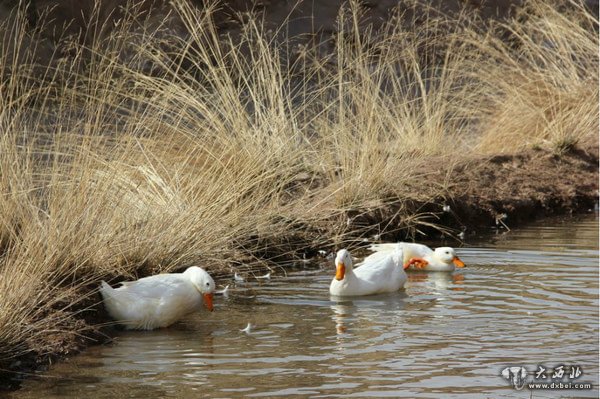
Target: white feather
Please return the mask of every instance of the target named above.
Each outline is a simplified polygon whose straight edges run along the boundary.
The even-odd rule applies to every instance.
[[[257,276],[256,279],[261,279],[270,280],[271,276],[271,273],[269,272],[266,274],[261,276]]]
[[[245,332],[243,333],[250,334],[251,332],[253,327],[251,323],[248,323],[246,327],[246,328],[240,330],[240,332]]]
[[[215,294],[219,294],[225,296],[223,297],[228,297],[229,293],[229,284],[222,289],[223,290],[215,291]]]

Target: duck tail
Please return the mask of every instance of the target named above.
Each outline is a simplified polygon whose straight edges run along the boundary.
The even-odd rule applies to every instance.
[[[101,281],[100,292],[103,298],[104,306],[108,313],[111,317],[117,320],[126,319],[123,316],[122,310],[124,306],[123,302],[121,300],[121,294],[104,281]]]
[[[113,297],[112,293],[114,289],[107,283],[103,280],[101,282],[100,292],[105,300]]]
[[[392,251],[396,249],[399,245],[399,243],[383,243],[381,244],[372,244],[368,249],[373,252],[381,252]]]

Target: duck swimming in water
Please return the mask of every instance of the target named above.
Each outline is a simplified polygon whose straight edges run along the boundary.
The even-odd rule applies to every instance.
[[[348,250],[344,249],[338,251],[335,261],[336,267],[336,274],[330,285],[330,294],[338,296],[361,296],[396,291],[403,287],[407,279],[407,276],[403,268],[403,253],[401,247],[397,246],[391,250],[383,252],[377,252],[369,256],[355,268],[353,268],[352,258]]]
[[[414,269],[428,271],[454,271],[456,267],[461,268],[466,266],[456,254],[455,250],[450,247],[439,247],[434,250],[422,244],[401,242],[397,243],[374,244],[369,249],[377,253],[384,253],[394,251],[397,246],[401,246],[403,253],[403,263],[405,269]]]

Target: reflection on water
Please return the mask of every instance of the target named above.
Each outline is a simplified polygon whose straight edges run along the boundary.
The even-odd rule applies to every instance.
[[[404,292],[349,299],[329,297],[328,288],[334,267],[325,263],[316,269],[297,271],[261,284],[248,283],[233,290],[229,298],[218,300],[213,314],[202,312],[168,329],[149,332],[123,332],[112,345],[94,347],[82,354],[54,367],[40,378],[30,380],[12,396],[21,398],[142,397],[277,397],[293,395],[316,397],[524,397],[598,397],[598,220],[592,217],[549,226],[542,224],[472,242],[458,252],[469,267],[453,273],[411,273]],[[499,373],[505,366],[525,366],[532,373],[540,364],[550,368],[561,364],[580,366],[584,373],[577,381],[594,383],[594,390],[584,391],[514,391]],[[249,322],[254,326],[250,333],[240,332]]]

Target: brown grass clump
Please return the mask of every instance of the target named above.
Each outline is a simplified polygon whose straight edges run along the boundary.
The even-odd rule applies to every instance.
[[[401,12],[379,31],[360,28],[360,8],[354,2],[341,12],[333,53],[324,55],[310,45],[293,58],[279,32],[266,32],[256,18],[249,18],[238,37],[221,36],[212,21],[213,5],[201,11],[177,1],[172,14],[181,20],[190,34],[165,45],[152,30],[132,33],[136,14],[126,14],[108,36],[95,37],[91,31],[84,44],[63,40],[70,49],[69,58],[54,58],[43,68],[32,55],[30,43],[37,43],[36,33],[28,31],[22,15],[4,21],[0,62],[0,366],[25,353],[54,353],[57,333],[72,339],[91,326],[80,321],[80,312],[94,297],[98,281],[179,270],[194,262],[217,274],[241,267],[251,270],[257,263],[323,243],[330,246],[346,239],[353,226],[347,223],[349,211],[366,212],[390,203],[399,204],[392,229],[432,223],[404,203],[433,201],[444,195],[455,160],[480,152],[500,152],[549,142],[558,153],[597,132],[598,76],[596,20],[575,3],[565,11],[535,0],[527,7],[527,18],[507,22],[503,29],[511,33],[510,44],[493,34],[478,33],[463,14],[458,21],[434,16],[422,26],[405,24]],[[432,158],[449,170],[443,181],[430,179]]]
[[[484,104],[479,104],[482,111],[482,134],[478,150],[494,153],[515,151],[524,147],[547,147],[560,154],[571,149],[581,140],[598,131],[598,43],[595,37],[598,22],[596,17],[585,11],[581,3],[570,1],[559,10],[552,3],[532,2],[526,5],[513,20],[499,26],[510,35],[510,41],[491,36],[482,41],[476,37],[478,48],[484,56],[474,72],[484,91],[481,96]]]

